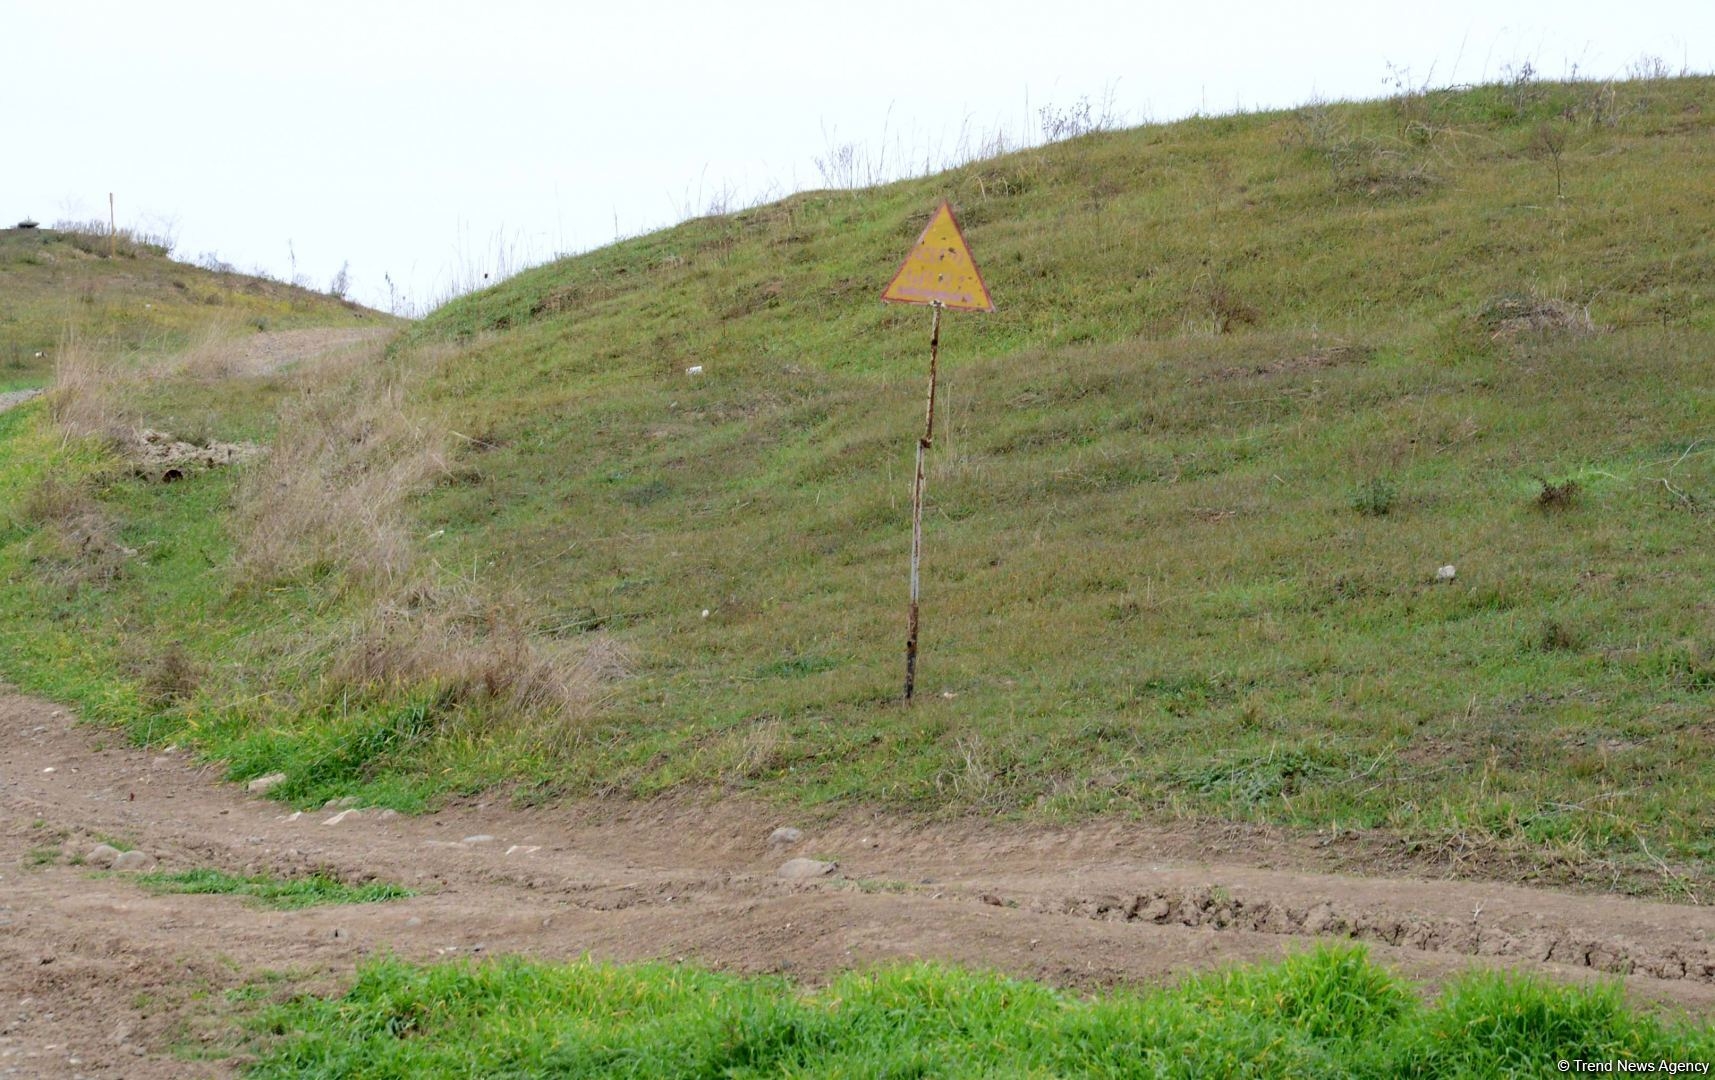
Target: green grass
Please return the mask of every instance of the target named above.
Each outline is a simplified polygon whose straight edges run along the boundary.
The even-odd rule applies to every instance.
[[[770,206],[698,221],[526,272],[425,318],[390,354],[427,426],[458,432],[447,468],[408,503],[404,524],[435,587],[506,594],[537,651],[567,661],[618,643],[631,660],[586,711],[544,720],[435,673],[353,681],[350,645],[378,611],[398,624],[431,607],[425,590],[356,577],[334,558],[267,582],[234,575],[235,476],[216,473],[160,488],[55,435],[39,404],[0,417],[0,507],[19,507],[49,474],[78,476],[138,556],[99,589],[68,585],[77,568],[14,508],[0,511],[0,671],[146,740],[190,742],[242,779],[281,769],[280,796],[304,804],[346,793],[411,810],[449,793],[516,781],[534,798],[736,791],[799,805],[1069,819],[1105,814],[1381,831],[1411,849],[1519,852],[1542,867],[1666,889],[1708,878],[1715,855],[1712,743],[1715,418],[1707,361],[1715,341],[1715,214],[1701,190],[1715,157],[1715,79],[1500,86],[1102,133],[872,190],[804,193]],[[920,704],[900,708],[910,457],[920,422],[928,315],[876,299],[938,198],[953,200],[1000,311],[945,321],[941,425],[929,461]],[[229,397],[204,385],[157,385],[147,407],[201,430],[266,437],[295,384],[264,379]],[[1588,311],[1599,331],[1508,328],[1520,302],[1543,312]],[[1544,123],[1564,131],[1563,198],[1537,145]],[[196,670],[195,689],[163,695],[161,671]],[[1576,496],[1543,506],[1542,491],[1570,480]]]
[[[241,876],[210,869],[199,869],[181,872],[158,872],[139,875],[134,879],[151,892],[208,895],[237,895],[249,898],[262,907],[285,910],[332,904],[374,903],[406,898],[415,894],[401,886],[376,882],[353,886],[323,874],[287,879],[266,875]]]
[[[0,229],[0,391],[41,385],[52,370],[54,354],[67,335],[109,343],[131,352],[156,354],[184,347],[211,323],[270,329],[349,324],[378,315],[332,297],[264,278],[173,261],[163,247],[123,237],[110,258],[107,237],[45,228],[29,230]]]
[[[366,963],[349,993],[331,1000],[301,998],[265,1013],[258,1026],[266,1033],[250,1077],[418,1076],[697,1077],[838,1076],[933,1077],[1436,1077],[1555,1076],[1558,1060],[1710,1061],[1715,1055],[1715,1030],[1662,1021],[1626,1008],[1617,987],[1570,988],[1493,975],[1469,975],[1448,986],[1432,1004],[1357,950],[1325,949],[1274,965],[1188,979],[1175,988],[1086,999],[1011,978],[922,965],[842,976],[823,989],[805,992],[780,979],[736,977],[671,966],[549,965],[512,960],[422,967],[387,958]]]

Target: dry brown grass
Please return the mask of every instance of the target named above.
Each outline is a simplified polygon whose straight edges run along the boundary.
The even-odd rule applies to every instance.
[[[300,394],[283,407],[272,452],[242,481],[236,524],[238,551],[234,569],[241,583],[258,585],[303,578],[336,569],[351,582],[385,590],[408,581],[414,562],[414,549],[402,511],[405,498],[447,469],[446,432],[409,410],[404,370],[382,363],[375,349],[349,364],[325,367],[303,374]]]
[[[629,659],[617,643],[602,635],[585,635],[574,642],[549,641],[533,634],[525,605],[458,580],[445,585],[439,568],[423,564],[412,531],[406,502],[449,467],[445,428],[417,411],[409,399],[412,380],[437,361],[431,351],[394,364],[385,361],[377,348],[341,355],[297,376],[302,392],[283,408],[272,451],[242,480],[235,519],[238,543],[233,568],[241,588],[330,574],[366,608],[345,639],[327,645],[324,682],[332,693],[433,693],[449,704],[476,706],[488,720],[517,721],[522,731],[551,749],[578,734],[581,723],[603,699],[605,686],[625,674]]]
[[[239,374],[243,350],[241,335],[254,331],[235,318],[212,319],[202,327],[187,348],[164,362],[160,374],[179,375],[201,383],[211,383]]]
[[[573,721],[585,718],[603,698],[605,686],[628,673],[629,656],[620,644],[601,634],[586,635],[576,642],[549,642],[529,633],[530,623],[517,601],[491,598],[463,584],[446,587],[420,585],[379,601],[347,641],[336,648],[328,677],[334,689],[405,691],[432,688],[453,703],[499,705],[498,714]]]
[[[120,543],[118,521],[96,498],[87,481],[68,481],[49,473],[26,492],[19,508],[23,520],[40,527],[38,554],[54,568],[54,577],[69,588],[109,585],[123,570],[125,564],[136,552]]]
[[[97,438],[117,446],[126,443],[136,427],[137,417],[127,403],[128,391],[135,387],[135,378],[121,369],[117,360],[106,351],[69,332],[61,341],[55,355],[54,379],[48,395],[49,416],[68,439]]]
[[[1479,323],[1496,339],[1525,334],[1558,333],[1574,336],[1589,336],[1597,331],[1588,307],[1571,301],[1533,294],[1499,296],[1489,301],[1478,315]]]

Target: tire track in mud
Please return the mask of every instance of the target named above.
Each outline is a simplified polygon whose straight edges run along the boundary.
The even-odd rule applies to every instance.
[[[1332,900],[1293,903],[1237,896],[1221,885],[1150,890],[1130,895],[1088,895],[1065,898],[1056,906],[1036,902],[1033,909],[1093,920],[1369,942],[1421,952],[1518,959],[1591,970],[1602,973],[1715,984],[1715,950],[1688,942],[1682,945],[1648,946],[1632,941],[1553,926],[1515,930],[1481,922],[1480,915],[1467,920],[1417,914],[1406,911],[1354,907]],[[999,906],[1010,902],[989,893],[981,900]]]

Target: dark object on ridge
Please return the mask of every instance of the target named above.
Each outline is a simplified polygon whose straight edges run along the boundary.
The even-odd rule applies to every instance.
[[[21,230],[35,229],[39,227],[39,222],[27,218],[18,222],[16,227]]]

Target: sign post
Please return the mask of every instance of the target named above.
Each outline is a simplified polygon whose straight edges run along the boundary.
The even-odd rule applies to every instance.
[[[883,301],[925,305],[932,307],[929,374],[924,435],[918,440],[912,494],[912,539],[909,582],[910,591],[903,698],[909,703],[914,695],[919,637],[919,613],[923,499],[925,484],[925,456],[933,441],[939,341],[942,312],[947,309],[993,311],[994,306],[967,243],[948,204],[944,199],[882,295]]]

